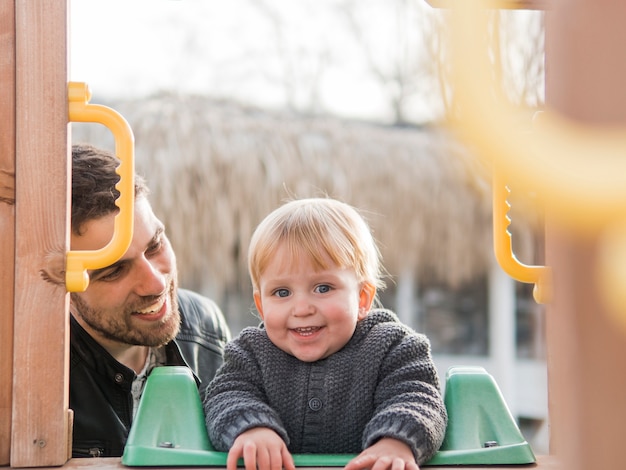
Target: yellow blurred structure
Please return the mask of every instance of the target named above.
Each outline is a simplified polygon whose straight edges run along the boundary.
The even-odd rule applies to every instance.
[[[546,215],[546,261],[551,273],[551,294],[547,311],[547,326],[551,452],[557,459],[559,468],[576,469],[596,468],[619,469],[624,467],[621,439],[626,410],[622,391],[626,385],[626,372],[620,363],[626,352],[626,164],[626,63],[620,50],[626,42],[626,31],[621,23],[626,16],[626,3],[606,0],[554,0],[546,6],[546,108],[540,116],[531,135],[521,135],[513,124],[520,112],[508,103],[500,86],[489,71],[486,36],[486,14],[497,2],[448,1],[445,5],[451,9],[449,28],[453,39],[453,89],[463,116],[453,124],[463,138],[506,184],[522,190],[536,192]],[[535,283],[535,278],[519,280]]]

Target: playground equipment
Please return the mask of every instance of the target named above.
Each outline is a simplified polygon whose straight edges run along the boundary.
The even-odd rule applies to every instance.
[[[604,0],[522,2],[508,1],[506,5],[542,3],[546,8],[546,88],[547,104],[551,109],[532,142],[510,132],[509,109],[479,100],[482,90],[494,84],[485,78],[483,60],[471,54],[481,48],[469,47],[454,60],[460,67],[455,84],[473,119],[457,128],[488,162],[497,161],[507,184],[514,182],[513,191],[523,187],[543,187],[547,212],[546,261],[552,276],[547,317],[548,365],[550,380],[551,459],[538,458],[536,467],[574,470],[590,468],[623,469],[622,431],[626,410],[621,392],[626,386],[626,370],[611,365],[626,354],[624,335],[624,242],[624,125],[626,121],[626,67],[617,47],[626,42],[623,25],[626,3]],[[0,335],[0,464],[15,467],[76,467],[121,468],[120,459],[68,462],[72,412],[68,410],[67,297],[66,285],[50,283],[59,267],[50,261],[64,257],[68,251],[68,161],[59,156],[68,155],[67,0],[1,0],[0,17],[5,33],[0,47],[4,61],[0,72],[2,111],[0,142],[0,216],[3,224]],[[472,45],[483,34],[475,11],[462,9],[449,27],[458,35],[457,43]],[[474,2],[448,0],[447,6],[478,5]]]
[[[161,367],[154,370],[148,380],[121,462],[129,466],[225,466],[227,453],[214,450],[207,436],[202,408],[196,384],[189,370],[181,367]],[[442,448],[427,465],[528,464],[535,462],[535,456],[517,426],[494,379],[482,368],[454,367],[446,375],[445,401],[449,414],[449,424]],[[121,162],[118,172],[121,178],[117,186],[121,196],[116,200],[121,212],[116,216],[113,239],[103,249],[92,251],[68,251],[66,261],[66,288],[69,293],[86,290],[89,281],[86,269],[97,269],[112,264],[124,254],[131,242],[133,229],[133,204],[134,146],[132,130],[124,118],[115,111],[105,106],[89,104],[91,94],[86,84],[71,82],[68,89],[70,121],[102,123],[111,130]],[[545,268],[525,266],[518,262],[513,254],[509,236],[506,244],[506,225],[494,224],[497,258],[508,267],[510,274],[520,276],[523,282],[538,282]],[[301,454],[293,456],[297,466],[314,467],[340,467],[345,465],[354,455]],[[494,221],[508,220],[504,207],[508,206],[504,193],[497,192],[494,197]]]
[[[202,406],[195,381],[189,369],[182,367],[162,367],[154,369],[147,381],[121,462],[128,466],[210,466],[225,467],[228,453],[215,451],[207,434]],[[444,399],[449,416],[449,424],[441,450],[425,465],[429,466],[493,464],[527,464],[535,462],[535,457],[529,445],[520,432],[494,380],[482,367],[453,367],[447,373]],[[354,455],[332,454],[294,454],[294,461],[297,467],[343,467]]]
[[[494,252],[501,269],[514,279],[521,282],[534,284],[533,294],[536,301],[543,304],[548,303],[551,295],[551,271],[549,267],[543,266],[531,266],[520,262],[514,254],[512,237],[508,229],[511,219],[507,216],[510,206],[507,199],[510,191],[500,175],[494,169],[493,174],[493,226]]]
[[[115,204],[121,209],[115,217],[113,238],[106,246],[98,250],[77,252],[69,250],[66,257],[66,288],[68,292],[82,292],[87,288],[89,280],[87,270],[109,266],[121,258],[131,244],[133,234],[134,188],[134,140],[132,130],[126,120],[118,113],[112,109],[102,105],[88,104],[91,97],[91,92],[85,83],[70,82],[68,87],[69,107],[69,122],[82,122],[101,123],[110,129],[115,139],[115,152],[121,162],[116,172],[120,175],[120,181],[115,187],[121,193]]]

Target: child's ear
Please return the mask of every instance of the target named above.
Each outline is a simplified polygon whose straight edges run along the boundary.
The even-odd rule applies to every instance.
[[[361,320],[366,317],[370,310],[374,300],[376,293],[376,287],[372,284],[368,282],[362,282],[361,289],[359,295],[359,310],[358,319]]]
[[[262,320],[264,319],[262,304],[261,300],[261,296],[259,292],[260,291],[254,291],[253,296],[255,305],[258,312]]]

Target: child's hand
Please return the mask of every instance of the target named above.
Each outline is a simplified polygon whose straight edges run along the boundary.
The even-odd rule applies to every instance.
[[[272,429],[259,427],[260,428],[253,428],[240,434],[235,440],[228,454],[227,461],[227,470],[237,470],[237,460],[243,456],[245,470],[252,470],[295,470],[295,466],[292,458],[283,439]]]
[[[365,469],[378,470],[419,470],[418,466],[411,450],[406,444],[398,440],[390,438],[382,438],[378,442],[362,451],[358,456],[353,459],[346,465],[344,470],[361,470]]]

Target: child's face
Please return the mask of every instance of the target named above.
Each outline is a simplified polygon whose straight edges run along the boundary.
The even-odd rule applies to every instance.
[[[255,304],[263,320],[270,340],[279,348],[305,362],[312,362],[326,357],[340,350],[350,339],[355,329],[357,321],[363,319],[370,309],[376,289],[369,284],[358,282],[354,269],[343,269],[335,267],[321,271],[316,271],[311,261],[306,257],[293,259],[285,248],[279,247],[273,259],[261,276],[259,286],[260,291],[254,294]],[[329,259],[329,265],[333,266]]]

